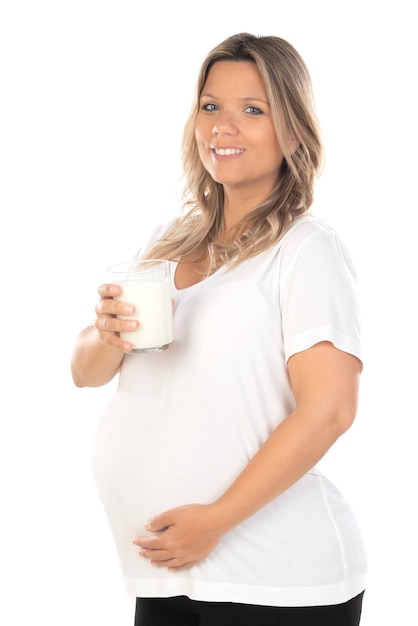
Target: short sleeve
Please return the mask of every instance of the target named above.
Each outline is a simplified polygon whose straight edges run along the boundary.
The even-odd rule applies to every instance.
[[[307,221],[290,231],[282,248],[282,264],[280,286],[280,303],[285,356],[287,360],[294,354],[308,348],[321,341],[331,341],[338,349],[352,354],[362,360],[361,347],[361,323],[358,299],[356,275],[351,257],[344,243],[324,221]]]

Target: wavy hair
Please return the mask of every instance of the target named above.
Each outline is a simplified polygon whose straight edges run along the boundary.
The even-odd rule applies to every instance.
[[[178,261],[183,258],[197,260],[209,255],[208,275],[224,264],[232,266],[273,246],[285,233],[294,220],[308,211],[313,201],[315,181],[321,173],[323,162],[323,148],[320,130],[315,108],[311,80],[306,64],[293,46],[283,39],[275,36],[258,36],[246,33],[241,33],[228,38],[214,48],[204,60],[198,78],[194,102],[184,130],[182,146],[182,159],[185,184],[182,196],[183,204],[182,214],[153,246],[147,254],[147,258],[164,258]],[[210,69],[217,62],[222,60],[252,62],[257,66],[266,89],[278,141],[284,156],[277,174],[277,183],[271,194],[264,202],[247,213],[235,227],[227,243],[220,243],[219,238],[222,233],[224,196],[222,185],[213,180],[200,160],[195,135],[195,127],[199,109],[199,100]]]

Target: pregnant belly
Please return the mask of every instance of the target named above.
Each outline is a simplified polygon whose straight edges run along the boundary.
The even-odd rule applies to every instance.
[[[149,518],[171,508],[194,502],[208,503],[220,496],[248,462],[248,455],[238,449],[237,438],[233,441],[226,425],[221,429],[216,421],[197,416],[192,419],[160,408],[136,407],[131,394],[119,394],[110,405],[102,419],[96,434],[94,445],[93,463],[95,479],[100,496],[111,520],[119,519],[138,531]]]

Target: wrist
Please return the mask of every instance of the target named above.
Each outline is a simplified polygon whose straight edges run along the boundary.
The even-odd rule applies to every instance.
[[[244,518],[240,520],[240,517],[231,505],[229,501],[223,495],[221,497],[209,505],[209,513],[212,519],[213,526],[218,532],[220,536],[225,534],[237,526]]]

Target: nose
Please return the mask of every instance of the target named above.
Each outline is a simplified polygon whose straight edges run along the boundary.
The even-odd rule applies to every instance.
[[[221,112],[217,117],[215,124],[213,127],[212,132],[213,135],[234,134],[237,132],[237,128],[236,123],[234,116],[229,113],[225,112]]]

